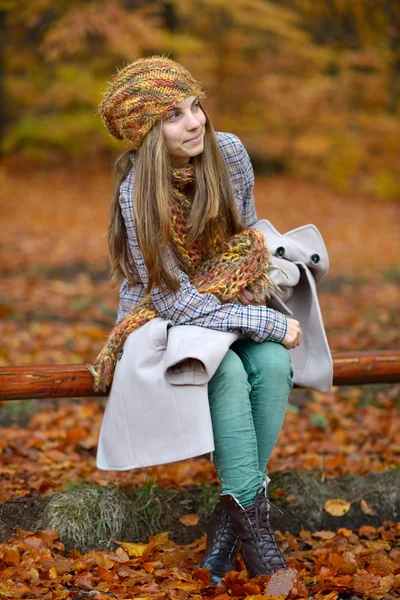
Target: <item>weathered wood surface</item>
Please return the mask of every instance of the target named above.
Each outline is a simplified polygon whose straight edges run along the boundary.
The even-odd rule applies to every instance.
[[[36,399],[74,397],[86,397],[101,396],[105,394],[94,392],[92,376],[84,365],[70,365],[10,367],[0,367],[0,400]],[[400,350],[395,351],[345,352],[337,352],[333,354],[334,372],[334,385],[360,385],[374,383],[381,383],[400,382]]]

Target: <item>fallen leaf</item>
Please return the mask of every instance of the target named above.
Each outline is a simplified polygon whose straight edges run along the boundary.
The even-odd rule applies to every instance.
[[[4,556],[2,559],[6,565],[19,565],[21,561],[20,555],[18,551],[12,548],[6,548],[5,551]]]
[[[123,542],[115,541],[115,543],[116,543],[124,549],[131,558],[134,557],[138,557],[143,555],[148,545],[149,544],[139,543]]]
[[[0,595],[6,598],[21,598],[29,592],[29,588],[25,584],[19,583],[13,585],[10,583],[1,579],[0,580]]]
[[[329,540],[333,539],[336,535],[336,533],[331,531],[316,531],[318,532],[313,532],[313,537],[320,538],[320,539]]]
[[[265,592],[266,595],[271,595],[280,596],[286,598],[292,590],[296,596],[298,595],[307,597],[307,592],[305,586],[301,580],[298,571],[292,568],[285,569],[281,569],[274,573],[267,585]]]
[[[179,518],[179,521],[184,525],[188,527],[197,525],[199,521],[199,517],[197,514],[189,513]]]
[[[368,503],[363,499],[361,499],[360,504],[360,508],[363,513],[368,515],[372,515],[376,514],[374,509],[368,505]]]
[[[338,517],[342,516],[350,511],[351,505],[352,504],[341,499],[330,499],[325,502],[324,507],[325,511],[333,516]]]
[[[199,568],[199,569],[194,570],[191,575],[193,579],[201,580],[203,583],[208,584],[210,583],[210,571],[207,569],[203,568]]]

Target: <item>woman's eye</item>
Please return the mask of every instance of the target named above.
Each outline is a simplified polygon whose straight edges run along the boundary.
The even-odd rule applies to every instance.
[[[179,113],[177,112],[173,112],[171,113],[167,116],[167,120],[172,121],[176,119],[179,115]]]
[[[197,104],[193,104],[192,109],[195,110],[199,109],[200,107],[199,103],[195,103]]]

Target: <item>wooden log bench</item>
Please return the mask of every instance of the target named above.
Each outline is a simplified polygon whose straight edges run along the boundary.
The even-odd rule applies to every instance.
[[[84,365],[70,364],[71,365],[7,367],[0,367],[0,401],[20,400],[24,399],[75,398],[84,397],[105,396],[102,392],[94,393],[92,376]],[[332,354],[334,369],[334,378],[333,382],[335,386],[352,385],[360,385],[378,383],[391,383],[400,382],[400,350],[385,351],[345,352],[336,352]]]

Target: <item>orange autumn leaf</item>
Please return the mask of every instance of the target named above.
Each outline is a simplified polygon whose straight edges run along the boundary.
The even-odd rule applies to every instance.
[[[155,563],[152,561],[146,561],[148,562],[144,562],[143,565],[144,570],[149,573],[152,573],[154,570]]]
[[[325,502],[324,506],[324,510],[331,515],[337,517],[343,516],[345,514],[349,511],[351,507],[351,503],[347,502],[342,499],[330,499]]]
[[[312,533],[313,537],[319,538],[325,540],[329,540],[333,539],[336,535],[336,533],[331,531],[318,531]]]
[[[380,586],[381,577],[365,571],[361,570],[353,576],[353,586],[356,593],[361,593],[365,595],[372,595],[372,592],[375,592],[379,590]]]
[[[180,522],[187,527],[195,526],[197,525],[199,521],[199,517],[197,514],[189,513],[190,514],[186,514],[179,518]]]
[[[368,572],[370,572],[383,577],[391,574],[398,568],[394,562],[383,553],[374,554],[369,560],[367,568]]]
[[[148,544],[141,543],[121,542],[117,541],[114,543],[116,543],[124,549],[131,558],[134,557],[138,557],[143,555],[148,546]]]
[[[367,537],[368,539],[372,539],[376,538],[378,534],[377,529],[376,527],[368,525],[365,525],[358,529],[358,535],[361,537]]]
[[[92,590],[94,586],[94,578],[93,574],[88,571],[83,571],[85,572],[80,573],[78,577],[74,580],[75,586],[80,587],[88,590]]]
[[[329,563],[336,567],[338,575],[351,575],[357,572],[358,566],[357,561],[355,557],[352,553],[348,552],[344,552],[343,554],[331,553],[329,556]]]
[[[265,593],[269,595],[282,596],[286,598],[289,594],[292,591],[295,596],[300,596],[307,597],[307,591],[305,586],[301,579],[297,570],[292,568],[285,569],[281,569],[274,573],[267,585]]]
[[[82,427],[78,426],[76,426],[68,431],[68,433],[65,442],[67,445],[70,444],[76,445],[77,444],[82,440],[83,440],[90,434],[87,430]]]
[[[363,499],[361,499],[360,504],[360,508],[363,513],[369,515],[374,515],[376,514],[374,509]]]
[[[18,598],[23,598],[23,596],[27,594],[30,590],[26,585],[21,583],[17,583],[13,584],[7,581],[3,581],[0,577],[0,596],[10,599]]]
[[[210,571],[204,568],[200,568],[195,570],[191,573],[193,579],[197,579],[202,581],[203,583],[208,584],[210,583]]]
[[[284,600],[285,598],[286,597],[281,595],[279,596],[269,594],[266,596],[263,594],[257,594],[255,595],[249,595],[245,596],[246,600],[266,600],[266,598],[269,600]],[[216,600],[219,600],[219,596],[218,596]]]
[[[9,548],[6,548],[2,559],[6,565],[19,565],[21,561],[20,555],[18,551],[12,548],[8,547]]]

